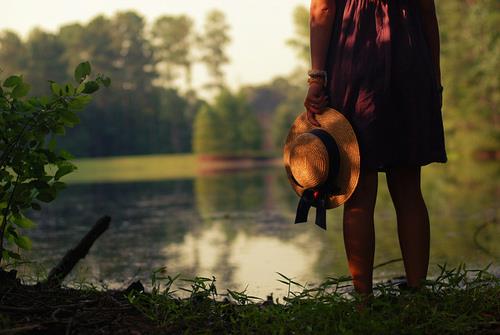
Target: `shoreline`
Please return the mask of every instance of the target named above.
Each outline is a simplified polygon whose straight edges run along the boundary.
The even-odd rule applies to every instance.
[[[19,333],[84,334],[177,334],[188,332],[192,334],[217,334],[226,333],[259,334],[283,333],[314,334],[391,333],[413,332],[443,334],[494,334],[500,330],[500,302],[497,298],[500,294],[500,279],[485,271],[467,270],[463,267],[447,270],[444,266],[438,279],[428,281],[424,290],[406,290],[402,284],[386,282],[375,286],[376,296],[368,300],[342,291],[349,280],[345,278],[330,278],[316,287],[308,288],[290,289],[287,296],[281,301],[270,296],[265,300],[249,296],[244,292],[229,291],[222,295],[214,286],[215,278],[195,277],[186,282],[187,298],[178,298],[170,287],[176,279],[158,271],[153,278],[153,288],[147,293],[140,282],[135,282],[124,290],[99,290],[94,286],[81,284],[79,289],[65,287],[49,288],[39,285],[24,285],[14,272],[4,272],[0,285],[0,297],[1,333],[14,334]],[[283,282],[293,286],[292,280],[282,275]]]

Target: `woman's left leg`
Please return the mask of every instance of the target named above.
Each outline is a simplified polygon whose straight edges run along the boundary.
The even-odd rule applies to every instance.
[[[421,192],[420,183],[421,178],[420,167],[391,168],[386,174],[388,187],[396,210],[399,241],[404,263],[408,285],[411,287],[419,287],[422,280],[426,278],[429,261],[430,234],[429,219],[428,212]]]

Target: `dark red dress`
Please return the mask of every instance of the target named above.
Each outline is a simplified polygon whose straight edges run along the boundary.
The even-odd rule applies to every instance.
[[[357,135],[361,153],[361,163],[363,168],[381,171],[391,167],[410,166],[421,166],[433,162],[446,162],[446,158],[440,100],[429,47],[424,36],[419,9],[415,0],[336,0],[336,16],[329,51],[327,66],[330,102],[331,107],[343,113],[350,121]]]

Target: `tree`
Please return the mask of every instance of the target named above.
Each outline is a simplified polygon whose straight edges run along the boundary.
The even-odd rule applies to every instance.
[[[240,124],[239,123],[241,140],[239,150],[243,152],[248,152],[257,151],[262,148],[263,136],[262,128],[256,116],[249,107],[245,100],[243,101]]]
[[[224,154],[244,154],[257,151],[261,149],[262,137],[262,130],[254,113],[250,110],[245,97],[241,92],[238,94],[232,94],[228,89],[223,89],[215,99],[214,106],[204,105],[198,113],[195,120],[193,146],[193,150],[197,153]]]
[[[221,152],[221,142],[219,139],[220,124],[217,116],[213,109],[208,104],[204,104],[197,113],[194,124],[193,139],[193,151],[198,154],[215,154]]]
[[[282,150],[288,133],[290,128],[294,121],[300,113],[300,112],[304,110],[303,105],[303,95],[301,94],[290,95],[283,103],[281,103],[278,107],[274,116],[272,124],[273,124],[272,131],[275,147]]]
[[[86,30],[82,25],[77,23],[61,26],[58,32],[58,36],[60,41],[64,47],[63,60],[67,65],[67,71],[69,75],[72,75],[71,71],[80,63],[85,59],[89,59],[90,53],[88,49],[89,44],[86,40],[85,34]]]
[[[19,74],[23,72],[27,65],[27,52],[26,47],[23,42],[15,32],[11,31],[3,31],[0,35],[0,70],[4,73],[15,74]]]
[[[174,81],[178,77],[177,68],[181,68],[185,71],[186,84],[189,90],[191,86],[192,77],[191,71],[193,60],[192,58],[191,47],[193,43],[193,21],[185,15],[175,16],[164,15],[156,19],[151,30],[152,44],[154,48],[156,63],[160,67],[159,71],[163,82],[168,86],[172,86]]]
[[[27,67],[23,72],[27,73],[26,76],[33,86],[32,93],[36,95],[45,94],[49,93],[47,82],[49,80],[60,82],[69,80],[71,77],[67,72],[67,64],[64,58],[64,46],[58,36],[50,33],[45,32],[39,29],[34,29],[29,34],[26,46],[28,58]]]
[[[278,77],[263,85],[244,87],[242,90],[247,98],[249,108],[258,119],[262,132],[263,149],[270,151],[277,149],[281,150],[281,136],[287,132],[291,124],[284,121],[277,123],[276,116],[282,105],[286,104],[289,112],[294,116],[298,115],[303,108],[302,102],[300,101],[303,97],[303,91],[300,86],[294,85],[289,75],[288,77]]]
[[[145,23],[143,17],[136,13],[131,11],[125,12],[118,12],[114,17],[112,21],[112,35],[113,39],[112,43],[113,47],[118,52],[114,61],[118,71],[118,78],[122,83],[122,88],[129,91],[136,89],[141,92],[149,92],[152,88],[152,80],[156,78],[152,48],[149,42],[145,37]],[[147,100],[146,97],[140,96],[133,99]]]
[[[499,37],[500,15],[498,9],[498,2],[494,0],[476,1],[459,0],[457,1],[440,1],[436,3],[437,7],[441,36],[441,62],[444,91],[444,100],[443,111],[447,133],[447,146],[450,152],[461,155],[468,155],[483,150],[496,152],[500,146],[500,118],[498,114],[498,107],[500,100],[500,93],[498,70],[500,66],[500,48]]]
[[[170,88],[166,89],[161,88],[159,91],[159,99],[160,99],[158,116],[157,139],[156,152],[187,152],[191,151],[191,135],[194,120],[191,111],[191,107],[189,101],[179,95],[178,90]]]
[[[229,29],[224,13],[218,10],[212,10],[206,16],[203,33],[199,37],[199,42],[201,50],[201,60],[206,66],[209,74],[212,78],[212,82],[207,84],[207,88],[216,88],[221,89],[225,86],[224,81],[224,73],[222,67],[229,62],[229,57],[227,56],[226,49],[230,41],[230,37],[228,33]]]
[[[294,24],[295,36],[287,40],[287,44],[291,47],[296,51],[297,55],[301,61],[308,65],[310,61],[310,57],[309,24],[309,13],[308,9],[304,6],[301,5],[296,7],[293,13],[293,20]]]

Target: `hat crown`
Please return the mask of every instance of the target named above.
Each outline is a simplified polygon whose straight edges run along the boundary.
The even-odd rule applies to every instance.
[[[320,139],[312,133],[307,132],[298,136],[291,145],[290,152],[290,170],[294,178],[299,185],[305,188],[313,188],[317,187],[326,181],[328,177],[329,165],[329,161],[328,150]]]
[[[308,120],[306,112],[301,113],[291,126],[285,142],[283,154],[283,159],[288,180],[295,191],[301,198],[305,190],[313,188],[319,184],[328,183],[328,177],[329,169],[338,167],[330,165],[328,150],[320,138],[316,138],[315,129],[319,129],[328,133],[335,142],[338,149],[339,158],[338,175],[336,172],[335,185],[339,189],[326,200],[326,208],[333,208],[345,203],[354,191],[358,181],[360,170],[360,160],[359,149],[355,133],[348,120],[339,112],[331,108],[327,108],[320,114],[316,114],[316,120],[321,124],[321,128],[314,127]],[[313,180],[309,178],[316,176]]]

